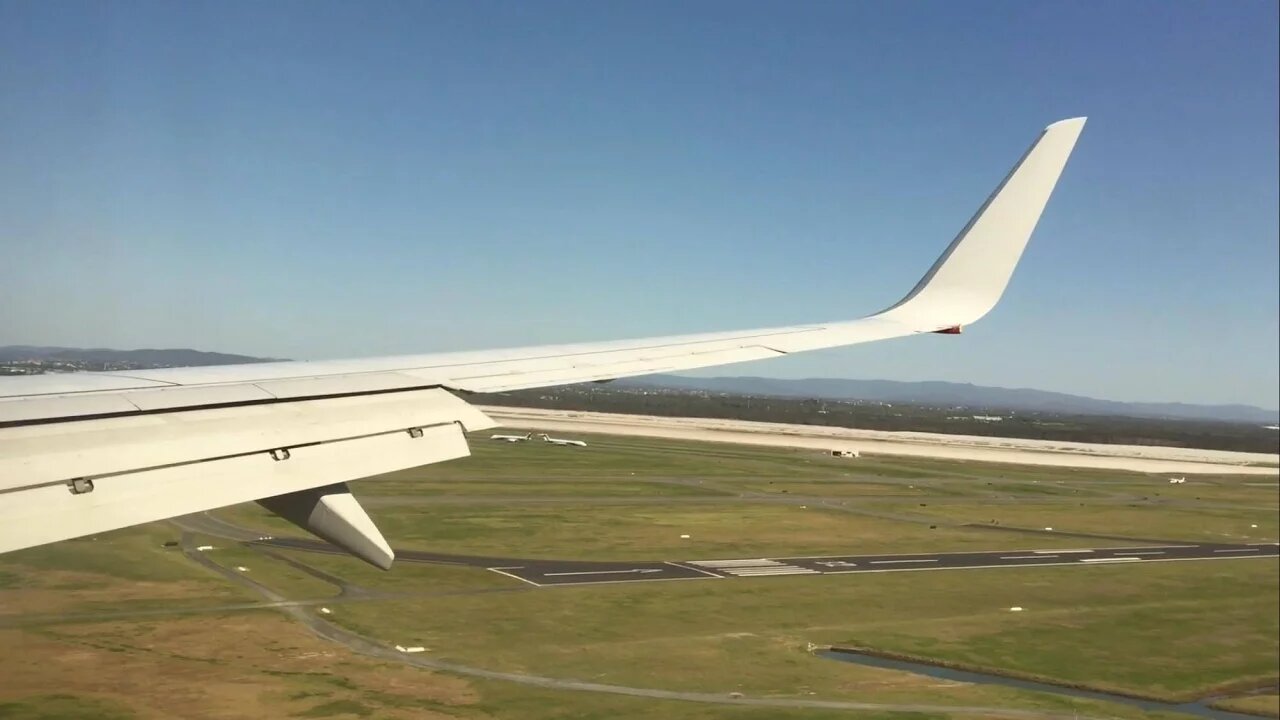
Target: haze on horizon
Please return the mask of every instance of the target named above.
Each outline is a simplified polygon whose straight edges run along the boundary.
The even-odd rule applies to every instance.
[[[307,359],[429,352],[733,329],[852,318],[889,306],[911,287],[1046,123],[1084,114],[1091,120],[1000,307],[962,336],[914,338],[710,370],[704,374],[938,380],[1049,390],[1115,400],[1276,405],[1280,390],[1280,172],[1277,5],[1271,2],[874,4],[591,3],[390,5],[213,3],[52,6],[0,0],[0,306],[0,344],[177,348]]]

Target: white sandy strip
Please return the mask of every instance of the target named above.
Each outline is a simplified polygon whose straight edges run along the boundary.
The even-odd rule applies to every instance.
[[[701,418],[681,418],[489,406],[480,408],[506,428],[568,431],[799,448],[850,449],[873,454],[926,457],[987,462],[1121,470],[1152,473],[1280,475],[1280,455],[1131,445],[1115,445],[911,432],[895,432]]]

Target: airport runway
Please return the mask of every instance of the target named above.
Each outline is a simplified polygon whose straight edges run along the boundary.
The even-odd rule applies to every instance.
[[[620,562],[577,561],[476,557],[403,550],[396,550],[397,561],[470,566],[505,575],[538,587],[610,583],[781,576],[806,576],[840,574],[1040,566],[1078,566],[1173,561],[1241,559],[1280,556],[1280,546],[1275,543],[1250,544],[1176,544],[1127,547],[866,555]],[[272,538],[255,544],[316,552],[345,553],[323,542],[288,538]]]

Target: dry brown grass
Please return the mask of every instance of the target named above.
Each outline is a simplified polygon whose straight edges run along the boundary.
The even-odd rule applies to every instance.
[[[93,605],[155,600],[178,600],[189,601],[194,598],[202,598],[211,602],[254,599],[233,586],[216,580],[126,580],[98,574],[66,570],[42,570],[25,572],[22,587],[0,590],[0,617],[9,614],[19,615],[67,612]]]
[[[357,656],[311,635],[293,622],[272,613],[256,613],[231,616],[173,619],[155,623],[107,623],[67,626],[39,631],[0,631],[0,646],[7,650],[0,658],[0,700],[19,700],[55,692],[112,701],[130,709],[141,719],[184,717],[193,720],[225,720],[287,716],[321,710],[324,717],[353,717],[342,708],[366,708],[381,718],[457,718],[451,710],[476,703],[477,695],[465,680]]]

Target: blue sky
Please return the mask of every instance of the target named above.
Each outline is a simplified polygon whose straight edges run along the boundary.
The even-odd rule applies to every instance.
[[[1277,404],[1280,289],[1276,2],[919,2],[45,3],[0,1],[0,344],[195,348],[294,358],[351,357],[695,332],[849,318],[879,310],[908,291],[1045,123],[1084,114],[1091,121],[1001,306],[961,337],[914,338],[717,369],[718,374],[948,380],[1058,390],[1114,399]]]

